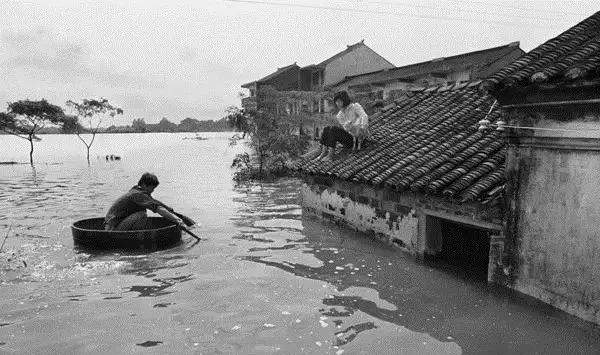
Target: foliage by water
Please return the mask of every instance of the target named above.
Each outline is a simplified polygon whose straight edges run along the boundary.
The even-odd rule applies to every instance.
[[[245,110],[234,107],[230,107],[227,112],[227,120],[230,126],[242,134],[237,134],[231,138],[231,144],[236,144],[243,140],[250,149],[249,153],[237,154],[232,163],[232,167],[236,169],[233,179],[237,182],[256,180],[268,180],[279,177],[290,175],[289,163],[301,155],[308,145],[309,139],[307,135],[302,134],[301,123],[287,117],[283,118],[265,110]]]
[[[0,113],[0,131],[28,140],[30,144],[30,151],[29,156],[31,166],[33,162],[34,141],[40,139],[36,136],[46,125],[63,126],[70,121],[66,119],[62,108],[49,103],[43,99],[39,101],[22,100],[8,104],[7,112]]]

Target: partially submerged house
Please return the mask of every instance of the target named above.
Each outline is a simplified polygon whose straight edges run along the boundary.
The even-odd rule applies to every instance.
[[[485,84],[505,110],[509,119],[507,166],[507,205],[504,233],[506,240],[502,261],[506,273],[499,273],[496,281],[543,300],[559,308],[593,322],[600,324],[600,13],[598,12],[565,32],[541,45],[489,78]]]
[[[431,60],[393,68],[385,68],[381,70],[355,75],[347,76],[329,87],[331,91],[347,90],[355,97],[370,100],[382,99],[386,100],[392,98],[403,91],[426,87],[445,85],[484,79],[501,69],[525,53],[519,46],[519,42],[513,42],[505,45]]]
[[[332,161],[302,161],[296,168],[304,174],[303,205],[306,211],[348,224],[421,257],[434,256],[465,265],[477,275],[529,295],[586,320],[600,324],[600,127],[600,11],[577,25],[522,56],[483,82],[470,82],[404,92],[381,112],[371,117],[372,139],[360,153],[342,152]]]
[[[487,264],[493,264],[502,243],[503,199],[506,144],[502,130],[479,130],[479,121],[485,118],[495,123],[501,117],[501,111],[493,106],[494,98],[481,91],[479,81],[406,93],[370,119],[372,138],[361,151],[354,153],[342,153],[331,162],[315,161],[303,161],[296,168],[305,174],[306,184],[303,189],[303,206],[307,211],[346,223],[362,231],[369,231],[388,242],[420,256],[437,256],[454,263],[468,264],[475,274],[485,279],[495,270]]]

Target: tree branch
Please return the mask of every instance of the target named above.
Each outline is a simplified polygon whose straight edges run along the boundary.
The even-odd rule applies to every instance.
[[[96,133],[97,132],[93,132],[92,134],[92,138],[89,144],[88,148],[91,147],[95,139]]]
[[[81,134],[80,132],[76,132],[76,136],[84,143],[84,146],[85,144],[87,148],[88,147],[88,143],[82,138],[80,134]]]
[[[102,119],[99,119],[98,122],[94,131],[94,133],[97,133],[102,122]]]

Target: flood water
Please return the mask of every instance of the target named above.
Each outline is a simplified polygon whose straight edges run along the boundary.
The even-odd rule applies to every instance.
[[[557,354],[600,353],[600,332],[597,328],[526,298],[458,276],[453,272],[425,265],[364,235],[303,214],[300,204],[300,181],[293,179],[237,187],[232,183],[230,165],[233,156],[243,148],[228,146],[229,133],[206,133],[207,140],[182,139],[194,134],[150,134],[100,135],[92,148],[92,165],[86,165],[84,147],[74,136],[49,135],[35,145],[35,165],[0,165],[0,242],[9,234],[0,256],[0,353],[106,353],[299,354],[463,354]],[[194,230],[203,240],[197,243],[186,235],[182,243],[168,250],[145,253],[93,253],[73,247],[70,225],[78,219],[104,215],[111,201],[135,184],[144,171],[156,172],[161,183],[152,195],[203,224]],[[15,137],[0,136],[0,161],[28,161],[28,143]],[[113,153],[122,157],[120,161],[106,161],[102,156]]]

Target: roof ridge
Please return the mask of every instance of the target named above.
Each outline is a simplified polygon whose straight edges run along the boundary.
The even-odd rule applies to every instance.
[[[364,39],[362,39],[362,40],[356,43],[350,45],[346,45],[346,48],[330,57],[317,64],[316,65],[316,66],[320,66],[324,65],[328,63],[334,59],[352,50],[360,45],[364,45],[366,46],[364,43]]]
[[[476,54],[492,51],[499,50],[499,49],[517,47],[517,49],[520,45],[520,41],[514,41],[507,44],[499,46],[468,52],[463,53],[450,56],[444,57],[435,58],[431,60],[422,62],[420,63],[426,63],[434,61],[445,60],[450,59]],[[414,63],[417,64],[421,64],[419,63]]]
[[[281,67],[278,67],[277,70],[280,70],[285,69],[291,67],[295,65],[297,66],[297,62],[295,60],[295,62],[289,65]]]
[[[283,67],[278,68],[273,72],[256,80],[241,85],[241,87],[246,87],[251,85],[255,83],[259,83],[265,81],[286,70],[290,69],[294,67],[298,67],[297,62],[295,62],[291,64]]]
[[[505,48],[520,48],[520,41],[514,41],[504,45],[458,54],[450,56],[435,58],[429,60],[405,65],[387,69],[387,71],[393,71],[405,69],[429,63],[438,63],[444,61],[483,53],[493,51],[499,50]],[[364,73],[346,76],[342,79],[336,83],[329,85],[334,86],[339,84],[347,80],[363,76],[371,75],[385,71],[384,69],[380,69],[375,71]]]

